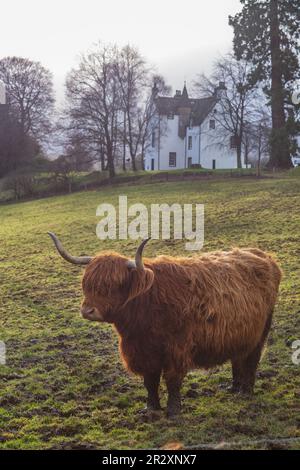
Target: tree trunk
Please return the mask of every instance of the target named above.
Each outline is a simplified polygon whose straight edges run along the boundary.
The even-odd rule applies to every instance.
[[[245,148],[244,157],[246,167],[248,170],[248,158],[249,152],[248,137],[247,140],[245,144]]]
[[[105,171],[105,161],[104,154],[105,153],[101,152],[101,157],[100,155],[101,163],[101,170],[102,172]]]
[[[111,178],[115,177],[115,169],[113,160],[109,158],[108,161],[108,165],[109,177]]]
[[[135,171],[137,171],[136,162],[136,160],[135,155],[131,155],[132,166],[132,170]]]
[[[124,111],[124,118],[123,141],[123,171],[126,172],[126,114]]]
[[[141,152],[141,160],[142,170],[145,171],[145,147],[143,142]]]
[[[242,148],[241,141],[238,137],[237,140],[237,168],[240,169],[242,168]]]
[[[111,144],[109,143],[107,147],[107,166],[109,173],[109,177],[111,178],[115,177],[115,171],[113,153],[113,149]]]
[[[261,162],[262,138],[262,130],[260,126],[259,128],[258,145],[258,153],[257,170],[257,177],[260,177],[261,175]]]
[[[283,168],[290,168],[292,165],[289,150],[289,138],[286,126],[286,122],[284,106],[284,89],[282,79],[282,65],[280,45],[279,10],[278,12],[278,0],[270,0],[270,15],[271,47],[271,61],[272,65],[271,78],[272,82],[271,91],[272,119],[271,155],[269,165],[270,167]]]
[[[100,164],[101,172],[105,171],[105,162],[104,147],[102,143],[100,143],[99,150]]]

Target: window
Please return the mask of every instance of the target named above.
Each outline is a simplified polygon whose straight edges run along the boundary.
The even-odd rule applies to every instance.
[[[191,150],[192,148],[192,136],[188,136],[188,150]]]
[[[176,152],[170,152],[169,155],[169,166],[172,167],[176,167]]]
[[[214,130],[216,126],[215,125],[215,120],[213,119],[212,118],[209,122],[209,129],[210,129]]]
[[[152,131],[152,148],[156,147],[155,146],[155,131]]]
[[[237,147],[237,140],[236,135],[235,137],[234,135],[230,137],[230,148],[232,149],[236,149]]]
[[[192,168],[192,157],[188,157],[188,168]]]
[[[174,118],[174,113],[173,112],[169,112],[167,116],[168,121],[169,120],[173,120]]]

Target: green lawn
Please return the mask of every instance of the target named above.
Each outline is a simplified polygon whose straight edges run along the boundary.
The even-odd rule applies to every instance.
[[[7,366],[0,366],[0,448],[16,449],[61,448],[157,448],[175,441],[187,446],[225,442],[242,442],[241,448],[270,447],[300,448],[300,366],[292,364],[292,342],[300,337],[300,179],[298,171],[288,176],[258,180],[243,179],[152,184],[144,186],[122,186],[0,207],[0,339],[7,345]],[[233,397],[227,390],[231,377],[229,364],[208,374],[198,371],[190,372],[183,386],[183,413],[179,419],[169,422],[164,415],[153,423],[138,412],[145,404],[145,392],[140,379],[127,375],[118,357],[118,340],[111,326],[89,323],[79,316],[81,296],[80,282],[81,270],[64,262],[57,254],[46,232],[50,230],[57,233],[71,252],[92,254],[104,248],[113,248],[131,256],[135,252],[136,242],[100,242],[95,235],[97,205],[103,202],[117,202],[118,194],[127,194],[130,202],[205,203],[205,250],[228,249],[233,246],[257,246],[276,254],[285,274],[268,347],[260,365],[255,396],[250,399]],[[148,256],[165,253],[185,255],[184,242],[151,241],[145,250]],[[261,439],[293,438],[280,444],[261,444]],[[162,385],[163,404],[165,405],[165,389]]]

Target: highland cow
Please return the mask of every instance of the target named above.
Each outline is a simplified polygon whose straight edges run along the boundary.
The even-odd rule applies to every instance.
[[[82,317],[92,321],[107,322],[114,325],[119,335],[121,356],[128,370],[143,377],[148,394],[147,410],[160,410],[160,403],[158,390],[162,373],[166,382],[168,394],[167,412],[169,416],[176,415],[181,409],[180,391],[183,379],[189,370],[199,367],[207,369],[231,361],[233,378],[232,391],[246,394],[253,393],[256,371],[271,324],[273,311],[282,273],[272,257],[258,249],[234,249],[228,252],[215,252],[187,258],[164,256],[142,260],[142,253],[147,240],[142,241],[136,253],[135,262],[115,252],[103,252],[94,257],[75,257],[68,254],[54,233],[49,233],[62,257],[73,264],[86,265],[82,280],[84,298],[81,308]]]

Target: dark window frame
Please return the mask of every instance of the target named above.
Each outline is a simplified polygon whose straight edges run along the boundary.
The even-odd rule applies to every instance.
[[[169,152],[169,167],[176,167],[177,165],[177,156],[176,152]],[[172,162],[172,158],[174,159],[173,164]]]
[[[156,141],[156,137],[154,129],[152,132],[152,138],[151,136],[152,140],[151,142],[152,148],[155,148]]]
[[[215,119],[210,119],[209,124],[209,129],[211,130],[215,130],[216,126],[216,122]]]

